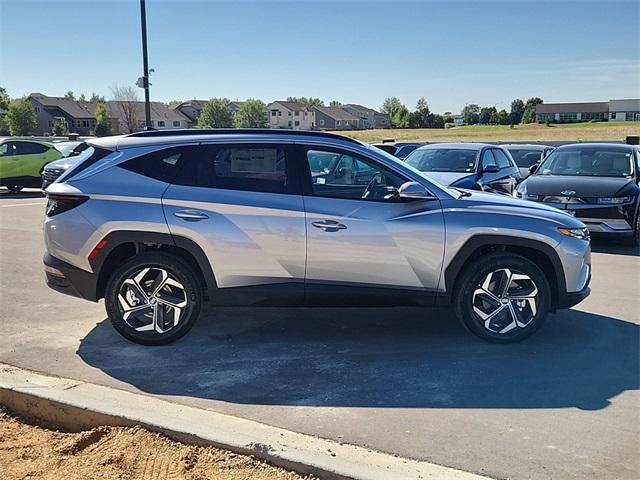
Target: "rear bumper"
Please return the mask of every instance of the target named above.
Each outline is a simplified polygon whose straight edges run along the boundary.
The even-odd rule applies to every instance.
[[[56,258],[47,253],[44,257],[43,262],[45,266],[50,268],[45,271],[47,285],[54,290],[64,294],[96,302],[98,301],[97,294],[97,277],[94,273],[88,272]]]

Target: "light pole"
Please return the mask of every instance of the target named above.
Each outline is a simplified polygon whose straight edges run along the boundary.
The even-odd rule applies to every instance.
[[[143,64],[143,77],[139,81],[138,85],[145,89],[145,130],[152,130],[149,87],[150,86],[149,77],[147,43],[146,20],[146,15],[145,0],[140,0],[141,19]]]

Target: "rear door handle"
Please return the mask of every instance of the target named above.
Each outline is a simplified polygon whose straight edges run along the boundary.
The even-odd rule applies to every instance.
[[[206,213],[196,210],[182,210],[180,211],[174,212],[174,216],[188,221],[197,221],[207,219],[210,217]]]
[[[327,232],[336,232],[347,228],[345,225],[333,220],[326,220],[322,221],[316,221],[311,223],[314,227],[322,229]]]

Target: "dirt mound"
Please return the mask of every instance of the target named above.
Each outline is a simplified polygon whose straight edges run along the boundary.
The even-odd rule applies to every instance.
[[[201,447],[174,442],[163,436],[138,427],[102,427],[78,433],[65,433],[26,423],[0,408],[0,463],[3,479],[62,479],[68,480],[85,479],[214,480],[290,480],[311,479],[267,464],[253,457],[240,455],[210,447]]]

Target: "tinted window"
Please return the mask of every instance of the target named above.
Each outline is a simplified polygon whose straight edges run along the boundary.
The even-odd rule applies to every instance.
[[[134,158],[120,165],[120,167],[147,177],[165,182],[170,183],[175,179],[181,167],[185,164],[187,157],[198,148],[193,146],[191,147],[178,147],[160,150]]]
[[[475,172],[477,151],[468,149],[442,148],[429,148],[431,149],[416,150],[406,158],[406,163],[424,172]]]
[[[284,146],[268,145],[207,145],[201,147],[196,155],[175,181],[180,184],[203,187],[272,193],[287,193],[288,189],[287,162],[286,148]]]
[[[492,149],[486,149],[482,156],[482,167],[485,168],[490,165],[497,165],[496,161],[492,153]]]
[[[18,151],[17,154],[19,155],[38,154],[46,152],[48,149],[48,147],[44,145],[30,142],[16,142]]]
[[[498,149],[493,149],[492,152],[497,162],[498,167],[502,169],[503,168],[508,168],[512,167],[512,165],[510,161],[503,151],[502,151]]]
[[[538,174],[545,175],[595,176],[612,177],[622,177],[631,175],[633,158],[630,150],[604,146],[583,147],[560,149],[553,151],[546,159],[538,170]]]
[[[395,155],[396,156],[400,158],[405,158],[412,152],[418,148],[418,145],[408,145],[399,148]]]
[[[307,150],[307,158],[310,170],[313,195],[336,198],[384,201],[393,201],[398,199],[398,188],[407,180],[370,160],[349,154],[337,152],[313,150]]]
[[[397,148],[395,145],[391,144],[379,144],[374,146],[388,153],[393,154],[396,152]]]
[[[17,143],[15,142],[7,142],[0,145],[0,156],[10,156],[17,155],[18,150],[17,147]]]
[[[518,167],[528,168],[537,163],[541,160],[543,156],[543,152],[539,150],[523,149],[516,149],[514,150],[509,150],[516,163]]]

